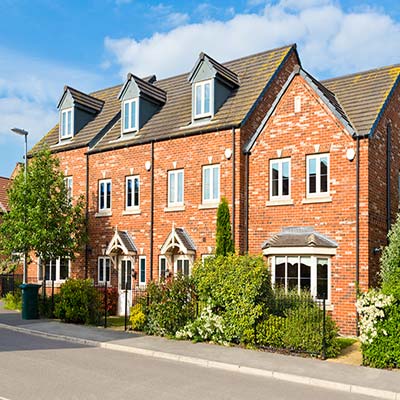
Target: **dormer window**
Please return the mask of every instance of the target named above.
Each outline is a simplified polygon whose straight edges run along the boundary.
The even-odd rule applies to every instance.
[[[201,53],[194,67],[189,75],[188,80],[192,86],[192,122],[207,121],[215,115],[227,100],[240,85],[239,79],[235,72],[232,71],[207,55],[203,53]]]
[[[138,130],[138,98],[129,100],[123,102],[123,133],[127,133]]]
[[[195,84],[195,118],[201,118],[213,115],[212,114],[212,80],[209,80],[201,82]]]
[[[73,136],[73,108],[67,108],[69,109],[62,110],[61,113],[61,126],[60,135],[61,139],[65,139],[70,138]]]

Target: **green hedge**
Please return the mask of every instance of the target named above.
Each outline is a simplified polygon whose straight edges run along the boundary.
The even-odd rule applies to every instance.
[[[60,288],[59,299],[55,307],[55,316],[65,322],[84,324],[97,324],[100,319],[102,307],[100,294],[94,286],[90,279],[85,280],[77,279],[68,279]]]
[[[261,257],[240,256],[232,254],[227,256],[221,256],[207,259],[204,265],[200,262],[195,265],[193,275],[198,299],[202,302],[211,306],[212,311],[223,318],[225,340],[230,342],[243,343],[249,342],[249,331],[253,330],[255,321],[266,311],[268,302],[272,295],[270,276],[267,266]]]

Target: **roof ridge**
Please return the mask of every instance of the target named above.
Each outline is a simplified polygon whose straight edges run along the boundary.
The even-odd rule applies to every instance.
[[[98,101],[104,102],[103,100],[99,99],[98,99],[90,94],[84,92],[71,86],[67,85],[65,85],[64,88],[64,90],[68,89],[72,89],[72,90],[77,92],[83,95],[91,97]]]
[[[346,78],[358,75],[370,73],[377,71],[384,70],[392,68],[400,68],[400,63],[396,64],[373,68],[368,70],[361,71],[347,74],[336,77],[321,80],[321,82],[329,82]]]

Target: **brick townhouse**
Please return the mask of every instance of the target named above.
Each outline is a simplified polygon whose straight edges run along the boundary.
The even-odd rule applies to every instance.
[[[160,80],[153,75],[141,78],[129,73],[124,84],[87,94],[66,86],[59,103],[60,121],[37,145],[34,150],[46,143],[59,159],[72,197],[85,196],[87,208],[89,242],[75,261],[53,259],[43,266],[38,259],[30,265],[29,274],[40,281],[45,276],[60,283],[68,277],[89,277],[100,283],[106,282],[119,289],[121,312],[126,285],[130,302],[132,288],[143,287],[151,280],[179,272],[190,274],[194,261],[211,255],[215,248],[216,210],[221,197],[227,198],[230,208],[235,246],[239,253],[264,254],[270,266],[273,283],[294,290],[307,289],[318,300],[325,298],[343,333],[355,333],[355,300],[357,284],[364,290],[377,282],[380,247],[386,243],[386,234],[397,213],[399,185],[399,116],[400,92],[397,84],[400,66],[387,67],[319,82],[302,68],[296,46],[292,45],[222,63],[201,52],[190,73]]]

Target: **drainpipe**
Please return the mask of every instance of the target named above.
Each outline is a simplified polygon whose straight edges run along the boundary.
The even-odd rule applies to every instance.
[[[235,142],[235,128],[232,128],[232,238],[235,248],[235,223],[236,211],[235,200],[236,184],[236,180],[235,173],[236,175],[235,164],[236,145]]]
[[[249,212],[248,208],[249,204],[248,205],[249,189],[249,159],[250,153],[246,152],[245,155],[245,170],[244,199],[244,223],[245,227],[244,232],[244,253],[248,255],[248,226]]]
[[[360,137],[358,134],[356,137],[357,145],[356,150],[357,156],[356,154],[357,159],[356,164],[356,279],[355,277],[356,283],[356,289],[358,292],[359,282],[359,230],[360,232],[359,225],[359,216],[360,182]],[[358,314],[357,316],[357,331],[358,329]]]
[[[152,141],[151,144],[151,201],[150,224],[150,281],[154,280],[153,279],[153,258],[154,252],[153,248],[154,238],[154,141]]]
[[[386,190],[387,188],[386,197],[386,217],[387,229],[387,233],[389,233],[391,226],[391,141],[392,137],[390,124],[387,124],[386,129],[387,133],[387,137],[386,139],[387,143],[386,150]]]
[[[89,210],[88,212],[89,204],[89,154],[86,153],[86,191],[85,212],[85,234],[87,241],[88,239],[89,219]],[[88,277],[88,267],[89,259],[88,261],[89,253],[89,243],[85,243],[85,279],[89,278]]]

